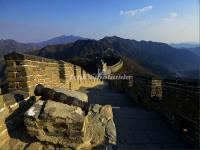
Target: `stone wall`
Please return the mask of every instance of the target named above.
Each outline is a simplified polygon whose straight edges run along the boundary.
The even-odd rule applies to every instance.
[[[120,70],[123,66],[123,62],[120,58],[120,61],[115,64],[111,66],[106,66],[109,68],[107,69],[111,71],[111,73],[115,73]]]
[[[33,91],[36,85],[40,83],[47,87],[54,88],[64,88],[74,90],[80,89],[78,88],[82,87],[92,87],[96,86],[101,83],[101,81],[97,79],[94,78],[84,70],[80,67],[63,61],[58,61],[45,58],[28,55],[17,53],[12,53],[5,56],[6,66],[6,75],[8,83],[8,92],[16,90],[21,90],[31,93],[29,94],[33,94]]]
[[[50,144],[56,146],[62,146],[58,149],[73,149],[80,150],[85,149],[89,150],[93,147],[100,146],[98,145],[116,144],[116,130],[115,125],[113,121],[113,117],[112,108],[110,105],[102,106],[97,104],[93,105],[90,105],[89,111],[86,116],[85,113],[80,107],[72,106],[62,103],[49,100],[45,102],[41,100],[36,103],[26,112],[24,121],[27,129],[27,133],[32,137],[36,137],[38,141],[43,142],[44,146]]]
[[[103,83],[101,81],[93,77],[80,67],[63,61],[59,61],[28,55],[17,53],[12,53],[5,56],[6,66],[6,76],[8,84],[8,88],[6,93],[0,95],[0,149],[8,149],[8,146],[10,138],[9,132],[10,132],[15,128],[22,123],[24,118],[24,113],[40,98],[34,96],[33,92],[36,85],[40,83],[47,87],[54,88],[61,88],[75,90],[79,89],[81,87],[93,87]],[[70,78],[73,77],[73,79]]]
[[[28,94],[28,93],[21,91],[15,91],[2,95],[0,95],[0,149],[5,150],[3,149],[7,150],[8,148],[10,137],[9,133],[16,127],[20,124],[23,123],[24,113],[24,112],[28,110],[28,108],[40,97],[30,97]]]
[[[126,92],[135,101],[139,104],[144,106],[155,110],[159,112],[170,122],[173,127],[179,131],[189,141],[198,145],[199,137],[199,104],[200,88],[198,84],[184,81],[168,80],[164,80],[154,79],[143,77],[133,77],[132,85],[130,85],[130,80],[110,80],[110,86],[115,89]]]

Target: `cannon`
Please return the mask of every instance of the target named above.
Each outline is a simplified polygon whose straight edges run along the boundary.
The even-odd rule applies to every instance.
[[[83,110],[84,110],[87,115],[89,108],[90,104],[79,100],[79,99],[72,97],[60,92],[56,92],[56,91],[50,88],[45,88],[43,85],[39,84],[35,87],[34,94],[37,96],[42,96],[40,97],[44,100],[51,100],[59,102],[66,104],[75,106],[79,107]]]

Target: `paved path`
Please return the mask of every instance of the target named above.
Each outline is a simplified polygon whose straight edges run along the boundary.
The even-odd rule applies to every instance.
[[[104,105],[109,104],[113,106],[114,120],[116,125],[117,133],[117,144],[116,149],[122,150],[143,149],[153,149],[153,150],[166,148],[167,149],[182,149],[186,148],[186,146],[179,136],[175,134],[171,128],[168,125],[161,117],[158,113],[139,107],[123,93],[119,93],[108,88],[109,86],[106,85],[91,89],[80,89],[85,92],[89,95],[89,99],[90,103],[96,103]]]

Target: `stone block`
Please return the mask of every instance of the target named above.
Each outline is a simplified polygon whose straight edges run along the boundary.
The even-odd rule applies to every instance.
[[[9,149],[9,145],[10,137],[8,133],[7,129],[6,129],[0,132],[0,150],[8,150]]]
[[[151,87],[151,97],[157,97],[161,99],[163,94],[162,93],[162,80],[152,80]]]
[[[14,79],[12,78],[16,79],[16,76],[17,72],[7,72],[6,75],[7,79],[11,79],[9,78]]]
[[[9,66],[11,67],[6,67],[6,71],[9,72],[25,72],[27,68],[28,67],[20,66]]]
[[[5,123],[1,123],[0,126],[0,133],[7,129],[6,124]]]
[[[14,60],[6,60],[5,63],[6,61],[6,66],[15,66],[16,64]]]
[[[97,104],[90,106],[90,110],[87,116],[86,115],[85,124],[86,124],[84,129],[86,134],[85,137],[85,139],[86,141],[91,140],[90,142],[92,146],[96,146],[99,144],[107,144],[107,143],[115,145],[117,140],[116,135],[116,130],[115,125],[113,120],[112,107],[109,105],[102,106]],[[107,137],[107,142],[105,137]]]
[[[3,95],[3,97],[4,101],[7,106],[14,104],[17,102],[19,102],[25,99],[29,98],[29,94],[26,92],[18,90],[19,91],[14,91]]]
[[[44,102],[39,100],[36,104],[27,111],[26,116],[25,123],[27,127],[28,132],[31,136],[35,136],[41,141],[45,141],[56,144],[60,144],[66,146],[75,146],[77,142],[78,143],[82,142],[82,138],[83,134],[82,129],[84,122],[84,114],[82,110],[80,108],[71,106],[65,104],[52,101],[48,101],[46,102],[44,110],[42,114],[40,114],[40,110],[41,110],[44,104]],[[41,118],[38,117],[40,116]],[[37,123],[37,128],[36,126]],[[74,135],[76,134],[77,136]]]
[[[9,144],[10,138],[4,138],[6,139],[2,139],[0,142],[0,150],[10,150],[10,148]]]
[[[3,108],[4,108],[5,104],[4,102],[3,95],[0,95],[0,109]]]
[[[116,144],[116,129],[112,118],[113,118],[112,110],[111,106],[94,105],[90,107],[90,110],[87,116],[85,116],[83,111],[80,108],[57,102],[48,100],[45,105],[45,101],[39,101],[26,112],[25,117],[25,123],[28,132],[30,136],[34,136],[40,141],[47,142],[53,145],[60,145],[64,148],[70,148],[77,149],[86,148],[90,149],[100,144],[104,144],[108,143],[112,144]]]
[[[9,109],[6,107],[2,108],[0,110],[0,124],[1,124],[5,123],[5,119],[10,115]]]
[[[35,143],[31,143],[26,149],[27,150],[44,150],[44,145],[43,145],[39,142],[33,142]],[[54,148],[53,147],[53,149],[54,149]]]

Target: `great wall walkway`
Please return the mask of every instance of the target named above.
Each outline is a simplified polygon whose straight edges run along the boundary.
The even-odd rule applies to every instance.
[[[171,149],[183,149],[188,147],[186,143],[181,139],[179,135],[175,133],[165,120],[157,113],[137,105],[132,98],[130,98],[125,94],[109,89],[108,85],[96,86],[102,83],[100,80],[91,80],[92,76],[79,66],[74,65],[70,63],[62,61],[58,61],[40,57],[16,53],[12,53],[5,56],[6,64],[8,88],[8,98],[13,100],[6,101],[5,95],[1,95],[0,100],[1,123],[0,126],[0,150],[2,150],[1,145],[5,147],[11,146],[11,149],[23,150],[29,147],[33,143],[38,143],[36,138],[31,138],[23,124],[24,118],[24,114],[28,108],[24,108],[26,103],[24,98],[19,102],[11,92],[17,90],[27,91],[32,96],[35,87],[38,83],[42,84],[46,87],[53,88],[57,87],[58,88],[77,90],[81,87],[92,87],[90,88],[81,88],[80,91],[86,92],[89,97],[89,102],[93,104],[112,105],[115,123],[117,131],[117,145],[113,149],[127,150],[138,149],[152,149],[154,150],[162,148]],[[164,94],[162,100],[166,102],[161,108],[168,108],[164,111],[172,115],[175,123],[181,124],[179,130],[183,130],[188,134],[182,133],[193,141],[199,141],[198,135],[198,123],[195,122],[198,120],[199,89],[199,85],[188,83],[186,82],[177,84],[177,80],[169,82],[162,80],[163,84],[162,86]],[[155,79],[146,79],[146,77],[142,77],[137,79],[136,80],[136,90],[139,86],[139,93],[144,95],[144,97],[150,97],[148,92],[160,88],[161,84],[155,87],[153,86]],[[69,81],[70,75],[86,77],[86,81],[81,83],[81,80]],[[121,83],[114,82],[118,86],[124,86],[121,88],[129,90],[130,86],[127,82]],[[181,116],[174,119],[174,115]],[[120,67],[123,62],[117,63]],[[116,66],[114,64],[114,70],[117,70]],[[113,147],[108,146],[106,150]],[[134,90],[133,86],[130,92]],[[191,147],[195,146],[195,142]],[[40,146],[43,147],[43,146],[40,142]]]
[[[163,149],[163,148],[170,149],[182,149],[187,148],[186,145],[177,134],[173,132],[169,125],[162,119],[160,115],[155,112],[142,108],[138,106],[132,101],[123,93],[119,93],[110,89],[109,89],[108,85],[104,85],[96,88],[88,89],[82,89],[80,90],[88,94],[89,98],[89,102],[93,104],[95,103],[104,105],[107,104],[112,105],[113,109],[114,116],[114,120],[116,125],[117,133],[117,145],[114,149],[126,150],[135,149]]]

